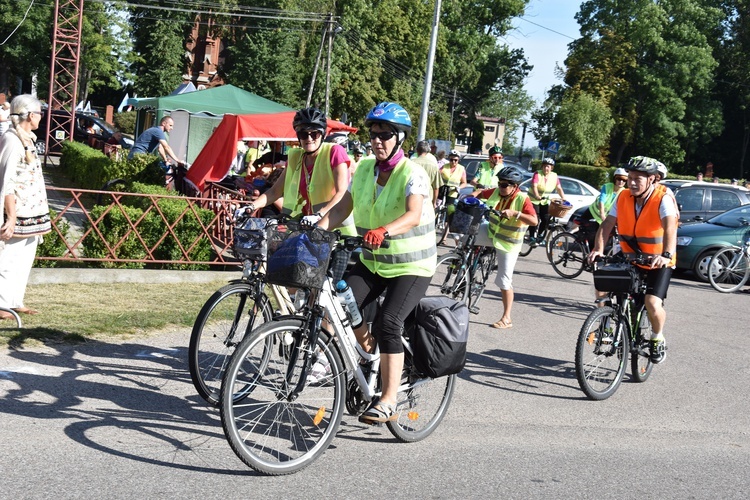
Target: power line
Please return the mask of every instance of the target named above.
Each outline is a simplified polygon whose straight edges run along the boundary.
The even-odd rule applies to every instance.
[[[32,0],[23,17],[23,18],[16,27],[0,45],[1,46],[5,44],[13,35],[20,27],[25,21],[31,8],[34,4],[34,0]]]
[[[559,35],[569,39],[572,40],[576,40],[576,38],[570,36],[552,29],[537,23],[529,20],[524,17],[526,16],[521,16],[518,18],[526,22],[534,25],[543,29]]]

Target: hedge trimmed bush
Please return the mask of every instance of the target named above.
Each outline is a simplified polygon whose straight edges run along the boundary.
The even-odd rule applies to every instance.
[[[177,221],[180,216],[188,207],[188,201],[176,198],[164,198],[156,201],[161,214],[153,207],[150,199],[138,197],[123,197],[124,212],[118,207],[113,207],[98,226],[111,247],[131,228],[126,218],[134,223],[151,207],[143,220],[138,224],[138,231],[149,249],[153,248],[152,255],[155,260],[183,260],[184,256],[175,238],[168,232],[167,225],[172,226],[174,234],[184,248],[189,248],[197,238],[201,239],[188,254],[190,260],[210,261],[213,255],[210,243],[206,238],[200,238],[203,232],[199,219],[203,226],[208,226],[214,217],[213,211],[197,208],[198,219],[190,209]],[[115,253],[119,259],[145,259],[147,255],[146,250],[136,236],[131,233]],[[107,256],[106,246],[97,234],[91,233],[83,242],[85,257],[103,258]],[[129,192],[156,195],[175,195],[162,187],[134,183],[128,188]],[[153,266],[171,269],[208,269],[208,265],[154,264]],[[116,264],[108,263],[103,267],[144,268],[144,263]],[[97,220],[108,207],[96,206],[91,212],[92,219]],[[165,234],[167,236],[154,248],[157,243]]]
[[[135,132],[135,126],[136,122],[137,112],[133,111],[115,113],[113,117],[114,124],[118,130],[125,134],[133,135]]]
[[[67,246],[63,240],[63,238],[67,238],[70,227],[66,220],[62,219],[56,225],[63,235],[62,239],[55,230],[43,236],[42,242],[37,246],[36,257],[62,257],[67,250]],[[62,265],[62,261],[48,260],[36,260],[34,266],[40,268],[47,268],[58,267]],[[53,221],[57,216],[57,212],[50,210],[50,217]]]
[[[63,145],[60,166],[64,173],[81,188],[86,189],[99,190],[108,182],[115,179],[123,179],[158,184],[164,184],[164,173],[159,166],[159,157],[155,155],[136,155],[132,160],[124,159],[120,161],[113,161],[102,152],[80,143],[65,141]]]
[[[616,167],[605,168],[569,163],[557,162],[553,170],[559,175],[570,177],[583,181],[595,188],[598,189],[604,184],[612,181],[613,175]],[[676,179],[695,180],[694,176],[674,175],[669,174],[668,179]],[[531,165],[532,171],[536,171],[541,169],[541,160],[532,160]]]

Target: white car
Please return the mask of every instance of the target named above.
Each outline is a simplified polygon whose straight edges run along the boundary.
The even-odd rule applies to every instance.
[[[566,213],[564,218],[560,219],[561,223],[566,224],[575,211],[582,207],[588,206],[594,202],[600,194],[599,190],[582,181],[574,178],[563,176],[558,176],[562,189],[565,194],[565,199],[572,204],[573,208]],[[527,179],[519,185],[521,190],[527,192],[530,186],[531,179]],[[555,190],[550,197],[553,199],[560,197]]]

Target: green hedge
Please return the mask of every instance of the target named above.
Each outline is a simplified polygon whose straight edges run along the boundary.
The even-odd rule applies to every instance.
[[[135,129],[137,114],[138,113],[134,111],[125,112],[115,113],[113,117],[114,124],[116,128],[125,134],[133,135],[135,133]]]
[[[155,155],[136,155],[132,160],[124,159],[120,161],[114,161],[100,151],[83,144],[75,142],[64,142],[60,164],[62,171],[79,187],[85,189],[99,190],[108,182],[115,179],[124,179],[162,185],[164,181],[164,174],[159,165],[159,157]]]
[[[57,225],[63,236],[62,239],[55,230],[43,236],[42,242],[37,246],[36,257],[62,257],[67,250],[67,247],[63,239],[67,237],[70,227],[65,219],[61,219]],[[63,261],[47,260],[35,260],[34,267],[45,268],[57,267],[61,266]],[[50,217],[53,221],[57,216],[57,212],[50,210]]]
[[[201,225],[191,209],[175,224],[178,218],[189,205],[186,200],[165,198],[156,202],[164,217],[152,208],[137,228],[148,248],[153,248],[162,236],[168,233],[165,218],[184,248],[188,248],[203,232]],[[124,211],[118,207],[113,207],[98,227],[111,247],[131,228],[126,217],[132,222],[138,220],[151,205],[151,199],[138,197],[127,197],[123,199]],[[147,254],[144,247],[135,235],[131,233],[115,253],[117,257],[123,259],[145,259]],[[183,260],[182,251],[170,233],[153,251],[153,257],[157,260]],[[84,256],[91,258],[106,258],[107,252],[104,243],[96,233],[90,233],[83,242]],[[189,254],[190,260],[211,261],[213,254],[209,240],[203,237]],[[163,195],[175,195],[162,187],[133,183],[127,190],[136,193]],[[208,265],[192,265],[166,264],[154,266],[172,269],[208,269]],[[198,217],[204,226],[208,226],[215,215],[210,210],[198,209]],[[102,267],[144,268],[144,263],[115,264],[106,262]],[[91,213],[92,219],[97,220],[108,207],[95,206]]]
[[[604,168],[570,163],[558,162],[555,166],[554,170],[557,174],[581,180],[598,189],[604,184],[612,181],[613,174],[617,167]],[[695,176],[675,175],[670,174],[667,179],[678,179],[695,180]],[[541,160],[532,160],[531,164],[533,172],[541,168]]]

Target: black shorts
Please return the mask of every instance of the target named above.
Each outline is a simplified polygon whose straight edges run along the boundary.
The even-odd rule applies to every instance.
[[[646,281],[646,295],[653,295],[663,300],[666,299],[671,277],[673,270],[670,266],[662,268],[645,270],[639,268]]]

